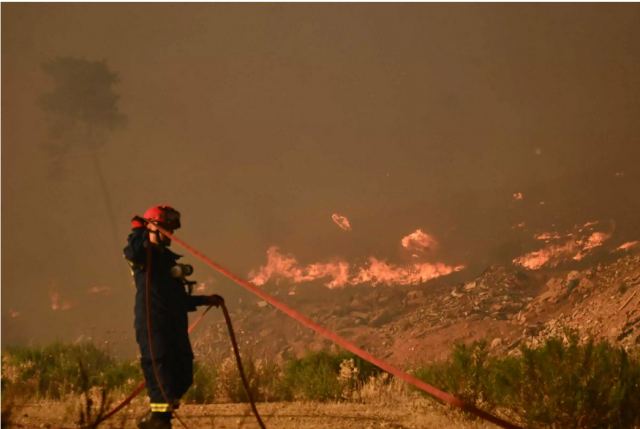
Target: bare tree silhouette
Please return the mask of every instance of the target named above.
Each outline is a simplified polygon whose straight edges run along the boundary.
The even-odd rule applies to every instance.
[[[44,146],[50,156],[52,171],[60,169],[63,159],[74,147],[85,145],[90,154],[104,203],[115,245],[119,242],[118,229],[111,196],[100,161],[98,150],[107,140],[110,133],[126,124],[126,116],[119,112],[118,105],[119,96],[114,92],[113,87],[119,80],[117,74],[110,71],[105,61],[90,61],[85,59],[68,57],[59,57],[43,64],[43,70],[52,79],[54,86],[53,90],[43,95],[40,100],[41,106],[48,115],[50,122],[51,140]]]

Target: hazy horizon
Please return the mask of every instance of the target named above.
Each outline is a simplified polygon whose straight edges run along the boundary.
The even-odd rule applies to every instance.
[[[400,267],[418,263],[465,267],[459,272],[471,278],[492,263],[505,263],[543,246],[534,236],[549,231],[563,236],[594,220],[611,247],[640,238],[640,171],[640,6],[632,4],[2,4],[2,345],[109,336],[120,339],[122,350],[133,350],[133,288],[122,253],[132,216],[155,204],[168,203],[183,213],[183,226],[178,235],[239,275],[250,277],[267,263],[267,250],[275,247],[301,264],[349,262],[353,276],[373,258]],[[63,60],[62,75],[89,64],[113,74],[109,92],[97,101],[117,96],[110,105],[95,104],[97,115],[84,127],[70,119],[53,122],[47,99],[67,113],[75,100],[51,96],[56,87],[50,64]],[[188,255],[196,268],[194,278],[206,283],[205,293],[244,294]],[[424,247],[404,247],[401,240],[419,229],[427,236]]]

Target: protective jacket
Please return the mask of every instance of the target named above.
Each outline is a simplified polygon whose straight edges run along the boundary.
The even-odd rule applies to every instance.
[[[130,264],[136,287],[134,314],[135,318],[134,325],[141,356],[141,364],[152,403],[166,403],[162,390],[171,402],[178,401],[192,383],[192,366],[193,354],[188,334],[188,312],[195,310],[197,305],[206,305],[205,296],[192,296],[186,291],[182,280],[171,276],[171,269],[181,257],[164,246],[152,244],[149,240],[148,231],[145,227],[134,228],[128,238],[128,242],[123,254]],[[153,370],[151,347],[153,347],[153,356],[162,386],[161,390]],[[150,308],[147,313],[147,287],[149,291]],[[151,345],[149,341],[148,328],[149,324],[151,328]]]

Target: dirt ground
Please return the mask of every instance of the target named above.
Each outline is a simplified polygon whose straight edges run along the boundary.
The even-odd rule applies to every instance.
[[[292,402],[282,403],[262,403],[257,405],[267,428],[292,429],[306,428],[313,429],[345,428],[352,429],[369,429],[386,428],[390,429],[451,428],[492,428],[496,426],[481,421],[465,419],[457,412],[445,408],[426,400],[418,399],[410,402],[389,404],[329,403]],[[177,413],[188,428],[207,428],[226,429],[237,428],[252,429],[258,426],[248,404],[213,404],[209,405],[183,405]],[[61,402],[39,402],[19,405],[12,410],[11,424],[3,427],[64,429],[78,427],[78,404]],[[110,420],[100,425],[101,428],[127,429],[136,427],[136,421],[144,413],[145,405],[140,402],[122,411]],[[174,419],[173,428],[181,428],[180,423]]]

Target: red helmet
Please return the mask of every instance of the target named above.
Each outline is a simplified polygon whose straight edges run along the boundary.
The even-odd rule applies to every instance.
[[[180,213],[173,208],[167,205],[161,205],[157,206],[154,206],[145,211],[143,217],[147,220],[158,224],[159,226],[172,231],[180,228]]]

